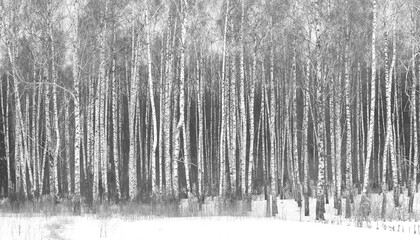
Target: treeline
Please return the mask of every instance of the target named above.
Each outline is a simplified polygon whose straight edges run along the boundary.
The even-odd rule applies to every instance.
[[[309,196],[318,197],[317,218],[323,218],[323,205],[329,192],[335,196],[337,208],[341,198],[351,199],[357,191],[366,193],[394,191],[396,197],[404,188],[409,190],[411,209],[419,178],[419,117],[418,0],[367,1],[327,0],[305,1],[225,0],[130,1],[102,0],[23,1],[1,0],[1,32],[2,46],[0,104],[0,195],[23,199],[36,199],[43,195],[62,197],[72,196],[75,201],[94,202],[101,201],[197,198],[201,201],[207,196],[245,198],[253,194],[265,194],[304,201],[309,215]]]

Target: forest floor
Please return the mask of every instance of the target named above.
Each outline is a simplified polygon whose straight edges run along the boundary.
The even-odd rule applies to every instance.
[[[382,221],[378,212],[381,207],[376,203],[380,201],[380,195],[371,197],[372,205],[372,217],[367,221],[357,221],[356,210],[359,196],[355,197],[355,203],[352,207],[353,217],[348,219],[343,216],[336,216],[332,198],[326,206],[325,221],[320,222],[314,220],[315,210],[315,199],[310,200],[310,216],[305,217],[302,209],[298,208],[295,200],[277,200],[278,214],[274,217],[258,217],[258,213],[254,211],[265,206],[258,206],[258,200],[253,205],[253,210],[246,216],[220,216],[172,217],[147,217],[134,214],[123,214],[116,212],[100,213],[96,214],[86,213],[81,216],[74,216],[69,213],[50,214],[42,213],[12,213],[0,212],[0,239],[37,239],[156,239],[197,239],[202,240],[209,239],[213,240],[220,239],[256,239],[268,237],[273,238],[293,237],[295,239],[335,239],[367,239],[377,237],[384,239],[420,239],[420,223],[419,214],[411,215],[401,214],[405,203],[404,200],[399,213],[390,203],[387,221]],[[414,206],[420,209],[420,204]],[[345,214],[345,208],[343,208],[343,215]]]
[[[58,216],[48,217],[15,215],[0,217],[0,238],[5,240],[12,239],[103,239],[181,239],[185,240],[192,239],[208,240],[227,239],[254,239],[271,238],[278,239],[282,238],[305,239],[321,239],[325,240],[332,239],[372,239],[376,238],[385,239],[419,239],[419,235],[406,232],[388,231],[374,226],[370,229],[366,228],[357,228],[348,223],[336,224],[329,224],[309,222],[284,221],[278,218],[229,217],[199,217],[177,218],[149,218],[129,219],[118,217],[98,218],[92,215],[84,216]]]

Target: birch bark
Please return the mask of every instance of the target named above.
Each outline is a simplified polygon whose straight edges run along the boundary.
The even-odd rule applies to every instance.
[[[220,163],[219,186],[219,195],[221,196],[225,194],[227,185],[225,155],[226,134],[227,116],[227,107],[226,98],[227,100],[226,91],[226,51],[226,40],[227,28],[229,8],[229,0],[226,0],[226,7],[225,18],[223,39],[223,45],[222,68],[222,72],[221,81],[222,93],[221,122],[220,145]]]
[[[246,192],[246,175],[245,177],[246,169],[246,153],[247,149],[246,149],[248,137],[247,136],[247,117],[245,101],[246,96],[245,95],[245,81],[244,50],[245,52],[244,45],[244,34],[245,4],[245,0],[241,0],[241,18],[240,41],[239,40],[240,47],[240,94],[239,92],[240,98],[241,134],[240,149],[240,168],[241,174],[240,172],[241,189],[242,197],[244,197]]]
[[[366,158],[364,178],[363,189],[363,193],[367,193],[369,182],[369,171],[372,154],[373,143],[374,131],[374,127],[376,103],[376,88],[375,84],[376,78],[376,42],[377,8],[377,1],[373,0],[373,19],[372,42],[372,70],[371,81],[370,110],[370,114],[368,127],[367,146],[367,153]]]
[[[152,68],[151,49],[150,30],[151,26],[149,26],[149,13],[147,8],[146,13],[146,24],[147,28],[146,33],[147,55],[148,73],[149,90],[149,94],[152,111],[153,138],[153,143],[151,153],[151,167],[152,189],[152,194],[156,193],[157,188],[156,177],[156,154],[158,139],[156,111],[155,105],[154,94],[154,90],[152,74]]]
[[[79,68],[79,61],[78,57],[79,51],[79,46],[78,29],[80,0],[74,0],[73,8],[73,14],[71,20],[72,29],[71,34],[71,44],[72,66],[72,70],[74,82],[74,94],[75,128],[75,142],[74,146],[75,162],[75,172],[74,176],[75,178],[74,182],[75,186],[74,187],[75,191],[74,191],[76,203],[80,203],[80,189],[81,185],[80,176],[80,144],[82,139],[81,128],[81,124],[80,113],[81,115],[80,106],[80,98],[79,94],[80,89]],[[80,213],[80,208],[75,210]]]

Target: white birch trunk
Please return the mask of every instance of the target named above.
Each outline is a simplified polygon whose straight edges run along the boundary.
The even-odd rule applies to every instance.
[[[392,131],[393,129],[394,123],[399,121],[397,111],[390,110],[392,115],[390,122],[391,128],[391,132],[393,132],[392,136],[390,140],[391,154],[391,162],[392,172],[393,184],[394,192],[398,191],[399,185],[398,173],[397,162],[397,158],[398,134],[398,127],[396,131]],[[391,86],[389,90],[394,96],[394,106],[398,105],[397,95],[396,94],[397,90],[395,87],[394,93],[392,93],[392,85],[395,81],[394,76],[396,61],[397,42],[396,29],[397,20],[396,17],[397,12],[396,9],[396,1],[394,1],[393,23],[392,30],[393,52],[390,70],[389,76]],[[396,88],[397,84],[394,85]],[[391,153],[394,151],[394,154]],[[391,108],[391,102],[390,105]]]
[[[276,122],[275,119],[276,113],[275,109],[276,103],[275,89],[274,72],[274,53],[273,34],[271,29],[271,37],[270,42],[271,40],[270,63],[270,103],[269,113],[270,147],[270,183],[271,195],[275,198],[277,195],[277,191],[276,187],[277,183],[276,170],[275,168],[276,164],[276,158],[275,154],[276,148],[276,142],[275,133],[276,131],[275,126]],[[296,149],[295,150],[297,154],[297,145],[295,145]]]
[[[8,76],[6,76],[6,88],[5,92],[2,88],[1,94],[2,92],[2,99],[7,99],[6,100],[4,104],[2,101],[3,116],[4,130],[4,137],[5,157],[7,168],[6,166],[7,172],[7,182],[8,186],[7,193],[9,197],[12,192],[13,187],[12,184],[11,172],[10,163],[9,140],[9,89],[10,85]],[[3,98],[3,93],[5,93],[5,97]],[[0,84],[3,85],[3,83]]]
[[[304,185],[303,189],[305,196],[305,216],[309,216],[309,202],[307,202],[309,199],[309,194],[308,187],[309,181],[308,179],[309,175],[308,168],[309,170],[308,149],[308,128],[309,112],[310,100],[309,96],[310,74],[311,65],[310,54],[310,44],[308,44],[308,50],[306,58],[306,76],[305,89],[303,92],[304,96],[303,97],[304,102],[303,103],[303,109],[302,132],[302,152],[303,160],[302,158],[304,176],[303,177],[303,185]],[[280,175],[283,176],[283,174]],[[309,36],[310,38],[310,33]]]
[[[13,81],[13,92],[15,103],[15,159],[16,185],[16,192],[20,192],[21,186],[23,190],[21,195],[25,198],[27,193],[26,188],[26,172],[25,145],[26,131],[24,125],[22,113],[21,109],[22,109],[21,103],[19,95],[18,82],[17,68],[15,60],[16,60],[16,33],[13,25],[14,23],[14,11],[11,9],[9,17],[10,17],[5,30],[9,32],[6,35],[6,42],[8,57],[12,69],[11,74]],[[13,3],[7,2],[7,6],[10,10]]]
[[[74,82],[74,97],[75,131],[75,142],[74,146],[75,162],[74,186],[75,192],[76,202],[80,202],[80,189],[81,185],[80,176],[80,144],[82,139],[81,128],[81,124],[80,113],[81,115],[80,106],[80,100],[79,93],[80,89],[79,70],[79,58],[78,60],[79,47],[78,28],[80,0],[74,0],[74,5],[72,20],[72,49],[72,70]]]
[[[168,31],[167,44],[166,63],[166,69],[165,67],[166,72],[165,77],[166,77],[165,88],[165,96],[164,117],[165,121],[164,128],[164,147],[165,155],[164,153],[165,163],[165,194],[169,194],[172,188],[171,165],[171,155],[170,149],[171,143],[170,138],[171,140],[170,128],[172,123],[171,118],[171,114],[172,82],[173,76],[172,65],[173,59],[171,51],[172,51],[172,47],[170,35],[170,31]]]
[[[148,76],[150,100],[152,111],[153,138],[153,143],[151,151],[151,167],[152,189],[152,194],[156,193],[157,188],[156,183],[156,165],[155,165],[157,145],[158,139],[156,112],[154,96],[154,91],[152,73],[151,45],[150,37],[151,31],[150,33],[150,28],[148,20],[149,14],[148,15],[148,10],[146,10],[146,24],[147,28],[146,33],[147,55],[148,72]]]
[[[38,132],[40,121],[38,120],[39,118],[39,112],[40,102],[37,103],[37,97],[39,102],[40,100],[40,95],[42,94],[40,89],[38,89],[39,85],[35,85],[33,89],[32,106],[32,139],[32,147],[34,162],[34,190],[35,194],[40,194],[39,189],[39,145]],[[34,82],[36,77],[37,76],[34,76]]]
[[[418,137],[417,114],[417,106],[416,91],[417,85],[416,66],[416,51],[417,51],[415,43],[416,39],[415,38],[416,27],[415,4],[413,0],[412,12],[413,10],[412,35],[411,43],[412,45],[412,84],[410,100],[410,108],[412,127],[411,133],[412,135],[412,143],[411,140],[409,144],[413,146],[412,153],[409,155],[413,157],[411,161],[413,165],[413,176],[411,180],[412,181],[411,186],[411,193],[414,194],[417,190],[417,186],[418,160]]]
[[[178,103],[179,101],[176,93],[173,95],[175,96],[174,107],[173,106],[174,113],[172,130],[173,132],[173,147],[172,168],[172,184],[173,184],[172,188],[174,197],[178,198],[179,194],[179,186],[178,165],[179,158],[180,144],[180,132],[178,126],[180,116],[179,118],[179,113],[177,109],[178,107]]]
[[[338,78],[335,82],[334,86],[335,90],[335,95],[334,99],[335,103],[335,135],[336,143],[335,152],[336,171],[337,193],[337,198],[341,200],[342,178],[342,174],[341,167],[342,157],[341,152],[342,146],[343,134],[341,126],[342,107],[341,98],[340,98],[342,90],[341,89],[341,75],[342,74],[338,73]]]
[[[70,123],[70,119],[69,102],[70,102],[69,98],[69,94],[64,93],[65,109],[65,119],[66,119],[64,124],[65,126],[65,134],[66,152],[66,156],[67,158],[65,159],[66,163],[66,167],[67,187],[68,192],[66,192],[70,195],[72,187],[71,174],[70,147],[70,131],[69,127]]]
[[[200,59],[197,59],[197,94],[198,122],[198,147],[197,153],[198,151],[198,164],[197,168],[198,178],[198,196],[201,198],[203,195],[203,190],[204,186],[203,182],[204,168],[204,120],[204,115],[203,111],[204,105],[203,106],[204,86],[204,80],[202,71],[203,71],[201,64]]]
[[[185,123],[186,115],[185,107],[187,98],[186,96],[185,89],[186,85],[185,80],[185,46],[186,42],[185,38],[186,32],[186,5],[186,1],[182,0],[181,3],[181,39],[180,46],[181,44],[180,55],[180,89],[179,104],[180,102],[179,109],[180,113],[178,127],[180,132],[177,134],[183,133],[183,137],[184,143],[183,142],[184,152],[184,158],[185,174],[187,186],[187,195],[190,190],[189,177],[189,153],[188,149],[189,149],[187,138],[188,140],[188,132],[186,128],[190,127],[188,126],[189,122]]]
[[[246,192],[246,153],[247,149],[246,149],[248,137],[247,139],[247,118],[245,100],[246,96],[245,95],[245,81],[244,50],[245,52],[244,45],[244,37],[245,1],[243,0],[241,2],[241,19],[240,42],[240,99],[241,132],[240,149],[240,171],[241,171],[240,175],[241,189],[242,197],[244,197]]]
[[[254,165],[254,136],[255,128],[254,113],[255,91],[256,73],[257,63],[256,46],[254,46],[252,67],[252,78],[250,79],[251,83],[250,84],[249,105],[249,110],[250,139],[249,156],[248,171],[247,194],[250,195],[252,194],[253,169]]]
[[[318,176],[317,199],[317,205],[316,218],[323,220],[325,211],[324,194],[325,196],[324,187],[325,181],[324,177],[325,173],[325,155],[324,148],[325,150],[324,135],[324,119],[325,121],[324,112],[324,83],[321,74],[321,54],[320,31],[320,19],[317,15],[316,24],[316,36],[317,58],[317,69],[316,74],[317,78],[316,89],[316,106],[317,108],[316,129],[315,133],[316,137],[316,145],[318,153],[319,164],[318,169]],[[316,5],[317,9],[319,9],[319,1],[317,0]]]
[[[164,54],[165,56],[164,49],[162,49],[160,53],[160,64],[159,68],[160,74],[160,78],[159,82],[160,82],[158,89],[159,89],[159,132],[158,134],[159,136],[158,148],[159,146],[159,154],[158,158],[159,166],[158,173],[159,171],[158,190],[159,194],[161,194],[163,190],[163,179],[164,165],[163,167],[164,161],[164,153],[163,128],[165,124],[164,108],[165,98],[165,88],[164,83],[165,75],[164,77],[165,72],[164,71],[165,63]],[[162,44],[163,42],[164,36],[162,33]]]
[[[226,92],[226,52],[226,41],[227,27],[229,7],[229,0],[226,0],[226,4],[225,21],[224,25],[223,44],[222,68],[221,84],[222,88],[222,93],[221,122],[220,145],[220,163],[219,186],[219,195],[221,196],[226,193],[226,187],[227,183],[226,179],[225,156],[226,129],[227,121],[226,116],[227,110],[226,97],[227,99]]]
[[[114,48],[112,59],[112,80],[111,78],[112,84],[112,111],[113,141],[113,158],[115,170],[114,174],[115,178],[115,194],[117,199],[119,199],[121,195],[120,184],[120,175],[119,171],[120,167],[120,162],[118,146],[118,128],[119,124],[118,117],[119,106],[118,95],[118,90],[117,92],[118,84],[117,79],[115,75],[116,67],[116,57],[115,55],[116,53]],[[114,25],[113,34],[113,42],[115,45],[115,27]]]
[[[370,104],[371,104],[370,108],[370,112],[368,128],[367,145],[367,151],[365,168],[363,188],[363,193],[367,194],[367,190],[369,183],[369,168],[371,160],[373,144],[374,130],[374,125],[376,101],[376,88],[375,84],[376,74],[376,32],[377,18],[376,14],[377,10],[377,4],[376,0],[373,0],[373,19],[372,42],[372,66],[371,85]]]
[[[25,117],[25,126],[24,126],[26,134],[25,141],[25,147],[24,151],[25,155],[25,163],[28,168],[28,181],[29,179],[28,188],[28,196],[34,197],[34,193],[33,188],[34,190],[33,182],[34,184],[33,177],[33,171],[31,171],[32,163],[33,163],[33,159],[32,155],[30,155],[31,150],[30,148],[30,144],[29,144],[31,140],[29,133],[31,132],[30,126],[29,109],[29,94],[26,94],[26,98]]]
[[[297,136],[298,132],[297,115],[297,77],[296,54],[296,40],[294,40],[293,44],[293,48],[292,71],[292,78],[291,99],[292,103],[291,104],[291,111],[292,123],[293,125],[291,135],[292,133],[293,154],[294,176],[295,176],[296,190],[298,195],[298,199],[301,199],[301,193],[300,191],[301,189],[300,172],[298,154]],[[273,133],[274,129],[269,132]]]
[[[56,84],[57,86],[57,77],[54,58],[55,54],[54,42],[52,21],[53,15],[52,8],[52,4],[51,0],[48,0],[48,11],[49,15],[48,22],[48,32],[50,44],[50,50],[51,58],[50,56],[51,66],[51,71],[50,75],[52,78],[52,93],[53,115],[53,121],[55,136],[55,145],[52,154],[50,169],[50,194],[54,196],[58,194],[58,188],[57,163],[59,155],[60,141],[59,129],[58,122],[57,97]]]
[[[135,142],[136,136],[135,131],[137,130],[135,127],[136,105],[138,86],[137,74],[138,70],[137,67],[138,63],[138,59],[139,45],[140,43],[136,37],[135,32],[135,25],[133,22],[132,31],[132,39],[131,43],[132,47],[131,77],[130,99],[129,104],[129,134],[130,138],[129,155],[129,198],[135,200],[137,196],[137,175],[136,152],[136,146]],[[132,19],[134,21],[136,17],[134,11]]]
[[[52,149],[51,144],[52,146],[51,133],[51,122],[50,103],[51,85],[47,83],[45,86],[46,90],[45,99],[45,104],[44,108],[45,114],[45,136],[46,134],[45,141],[43,159],[42,163],[44,168],[47,160],[49,164],[49,172],[50,176],[47,182],[49,183],[50,194],[52,194],[53,189],[52,188],[53,181],[52,177],[53,173],[52,165],[51,154]]]
[[[346,118],[346,175],[346,184],[347,194],[351,195],[352,183],[352,143],[351,114],[351,95],[350,72],[350,62],[349,49],[350,33],[349,28],[347,25],[346,30],[345,56],[345,98],[346,106],[345,104]],[[347,24],[348,25],[348,20],[346,20]]]
[[[231,62],[230,66],[231,68],[231,79],[229,87],[230,91],[229,100],[229,166],[230,182],[231,192],[232,196],[236,196],[236,189],[237,185],[236,176],[236,161],[237,157],[236,154],[237,146],[236,142],[237,138],[237,111],[236,88],[236,55],[234,50],[232,49],[230,58]]]

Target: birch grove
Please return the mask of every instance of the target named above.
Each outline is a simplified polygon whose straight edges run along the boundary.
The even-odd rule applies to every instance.
[[[0,91],[0,197],[31,201],[51,197],[56,203],[66,199],[73,203],[74,211],[80,214],[85,207],[95,203],[126,201],[156,203],[185,199],[203,204],[213,197],[245,201],[253,199],[253,195],[264,195],[265,199],[294,198],[306,215],[314,214],[320,220],[324,219],[325,206],[332,197],[338,215],[342,214],[341,206],[346,202],[345,216],[350,218],[354,195],[381,193],[385,202],[387,193],[394,195],[393,206],[400,207],[400,194],[408,194],[410,203],[408,211],[412,213],[419,182],[419,57],[418,1],[329,1],[315,0],[298,2],[231,0],[120,1],[114,0],[18,1],[2,0],[0,6],[1,50]],[[315,213],[309,211],[309,198],[316,198]]]

